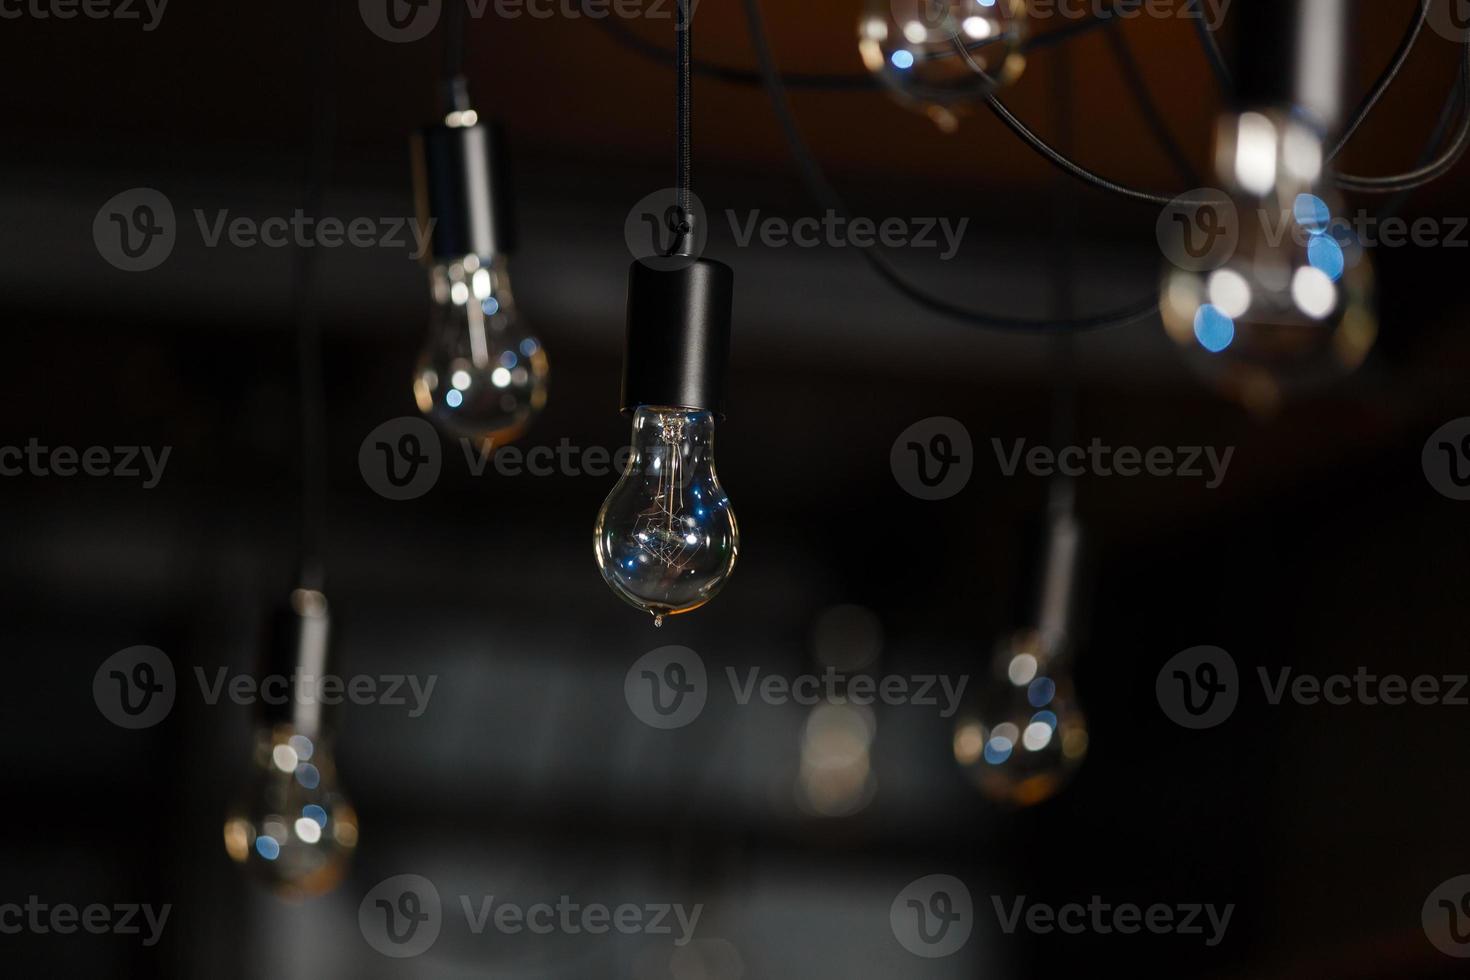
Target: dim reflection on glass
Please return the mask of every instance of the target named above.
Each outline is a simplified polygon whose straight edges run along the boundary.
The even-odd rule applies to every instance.
[[[622,599],[654,616],[655,625],[661,625],[664,616],[688,612],[706,603],[725,585],[737,559],[739,535],[734,513],[715,473],[713,450],[714,416],[709,412],[646,406],[635,410],[632,432],[632,454],[622,476],[601,507],[594,530],[596,559],[604,580]]]
[[[337,787],[335,768],[330,749],[320,738],[313,740],[284,725],[257,731],[250,775],[244,792],[231,809],[224,826],[224,843],[230,858],[246,866],[280,896],[289,899],[309,898],[330,891],[342,878],[358,839],[357,818],[350,804]]]
[[[432,313],[428,339],[420,358],[413,386],[419,409],[450,435],[493,446],[510,442],[523,433],[546,402],[548,359],[538,340],[527,331],[516,311],[503,258],[486,262],[471,254],[455,261],[437,264],[431,269]]]
[[[1050,798],[1064,786],[1086,755],[1088,740],[1085,719],[1076,701],[1066,657],[1044,649],[1039,632],[1023,631],[1012,635],[999,646],[989,673],[958,716],[953,738],[953,754],[964,772],[988,798],[1025,807]]]
[[[1238,244],[1222,265],[1204,271],[1168,270],[1162,287],[1161,314],[1169,335],[1188,352],[1192,364],[1229,395],[1258,413],[1269,414],[1293,393],[1322,385],[1355,370],[1372,350],[1377,334],[1371,262],[1333,197],[1317,188],[1324,168],[1321,136],[1302,122],[1287,116],[1249,112],[1223,119],[1217,143],[1217,167],[1232,196],[1240,225]]]
[[[868,0],[859,22],[859,50],[867,69],[884,83],[900,102],[927,114],[943,129],[951,132],[958,123],[954,112],[966,103],[981,99],[1015,80],[1024,70],[1025,60],[1020,48],[1025,34],[1025,0]]]
[[[835,817],[852,815],[866,807],[876,793],[876,779],[871,767],[870,750],[876,731],[876,721],[871,708],[847,704],[825,703],[813,708],[803,729],[797,790],[797,800],[802,809],[816,816]]]

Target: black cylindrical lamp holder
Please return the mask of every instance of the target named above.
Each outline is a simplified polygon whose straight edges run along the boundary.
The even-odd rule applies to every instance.
[[[1237,111],[1279,108],[1292,111],[1326,134],[1342,121],[1346,67],[1349,57],[1349,0],[1238,0],[1233,17],[1236,22],[1235,97]]]
[[[1045,550],[1035,619],[1044,650],[1052,652],[1069,650],[1077,638],[1082,584],[1085,575],[1086,539],[1083,528],[1073,513],[1069,511],[1050,515],[1045,535]]]
[[[627,304],[627,329],[621,399],[622,412],[631,413],[641,406],[664,406],[711,412],[723,418],[725,385],[730,345],[734,275],[731,267],[711,259],[672,258],[639,260],[631,266]]]
[[[434,125],[420,130],[413,138],[413,163],[417,215],[420,226],[428,229],[429,251],[427,259],[432,262],[448,261],[471,254],[484,258],[511,253],[515,245],[503,131],[497,126],[476,123],[472,125]]]
[[[315,739],[324,734],[333,720],[328,714],[330,707],[322,704],[323,679],[337,670],[336,648],[327,601],[322,593],[312,589],[298,588],[291,593],[288,603],[272,610],[259,662],[257,700],[259,723],[264,726],[289,725],[297,733]]]

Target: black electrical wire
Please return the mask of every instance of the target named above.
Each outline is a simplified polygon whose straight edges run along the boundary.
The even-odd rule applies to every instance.
[[[1401,72],[1418,40],[1427,21],[1431,4],[1436,0],[1420,0],[1420,5],[1388,64],[1365,96],[1351,114],[1347,123],[1327,157],[1329,161],[1340,155]],[[1196,18],[1195,26],[1212,67],[1223,90],[1228,92],[1233,85],[1232,75],[1214,35],[1202,18]]]
[[[1135,188],[1116,182],[1082,166],[1054,148],[1029,128],[996,97],[992,96],[987,99],[987,105],[995,116],[1015,134],[1051,163],[1063,171],[1097,189],[1138,202],[1161,206],[1168,205],[1174,200],[1173,196]]]
[[[1229,93],[1233,84],[1230,70],[1215,34],[1201,15],[1194,19],[1194,26],[1202,48],[1221,93]]]
[[[464,71],[465,49],[465,15],[466,3],[461,0],[449,0],[444,18],[445,48],[444,73],[446,78],[454,78],[462,75]]]
[[[1103,33],[1123,78],[1134,94],[1138,110],[1149,130],[1184,182],[1192,188],[1200,183],[1199,177],[1187,155],[1175,139],[1152,96],[1150,89],[1123,33],[1117,30],[1110,30]]]
[[[293,279],[293,302],[297,348],[300,493],[299,508],[299,586],[319,590],[323,587],[327,481],[325,398],[319,307],[320,280],[317,248],[299,247],[296,252]],[[315,69],[309,160],[307,164],[303,210],[310,220],[321,216],[332,164],[336,125],[335,61],[336,57],[335,5],[323,6],[323,36],[314,53]]]
[[[997,97],[992,96],[986,100],[989,110],[1020,139],[1058,168],[1097,189],[1142,203],[1158,206],[1170,204],[1175,196],[1133,188],[1109,179],[1084,167],[1057,151],[1032,130]],[[879,84],[867,73],[860,75],[832,75],[786,74],[781,76],[784,89],[802,89],[816,91],[840,91],[871,90]],[[613,40],[642,57],[666,63],[670,55],[666,48],[644,40],[611,17],[596,21]],[[1118,21],[1109,13],[1074,25],[1069,25],[1028,41],[1022,48],[1028,50],[1046,48]],[[718,65],[694,59],[691,63],[693,73],[734,84],[758,87],[765,85],[762,73]]]
[[[860,74],[844,73],[792,73],[785,78],[790,88],[826,91],[872,90],[878,85],[869,73]],[[646,40],[615,17],[606,17],[593,20],[615,42],[644,58],[666,65],[670,57],[669,50],[661,44]],[[759,73],[752,70],[718,64],[690,56],[691,71],[699,76],[743,86],[758,87],[762,84]]]
[[[1326,158],[1330,161],[1337,158],[1393,83],[1406,63],[1426,23],[1431,5],[1436,0],[1421,0],[1421,4],[1408,30],[1400,42],[1387,67],[1351,115],[1350,120]]]
[[[1467,41],[1459,78],[1459,95],[1451,94],[1450,102],[1459,101],[1464,105],[1458,130],[1450,144],[1437,158],[1407,173],[1380,177],[1366,177],[1344,174],[1336,174],[1336,185],[1343,189],[1365,193],[1393,193],[1409,191],[1438,179],[1451,171],[1470,147],[1470,42]]]
[[[1073,316],[1076,310],[1077,248],[1077,188],[1061,175],[1054,178],[1059,186],[1050,197],[1055,246],[1051,267],[1054,277],[1052,313],[1060,320]],[[1076,443],[1078,424],[1078,381],[1076,369],[1076,337],[1070,333],[1052,337],[1052,396],[1051,445],[1056,452]],[[1059,148],[1068,153],[1075,147],[1076,114],[1075,100],[1068,97],[1076,81],[1070,49],[1063,49],[1054,60],[1051,79],[1053,90],[1053,128]],[[1053,477],[1049,490],[1049,518],[1070,514],[1075,498],[1075,478],[1059,472]]]
[[[1096,330],[1130,324],[1155,314],[1157,310],[1156,296],[1109,313],[1069,319],[1020,317],[992,314],[971,309],[928,293],[905,278],[878,248],[860,248],[860,253],[878,275],[905,296],[933,312],[983,328],[1030,333],[1063,333]],[[790,107],[789,100],[771,50],[758,0],[742,0],[759,68],[778,123],[809,192],[821,205],[845,217],[849,211],[805,143]]]
[[[1444,103],[1433,131],[1417,159],[1415,167],[1422,167],[1430,163],[1439,152],[1455,120],[1457,112],[1470,111],[1465,101],[1465,90],[1463,86],[1457,88],[1453,96]],[[1380,223],[1398,214],[1411,196],[1412,189],[1399,191],[1382,206],[1378,218]]]
[[[465,68],[466,33],[465,28],[466,0],[449,0],[443,21],[444,44],[443,67],[443,108],[445,112],[464,111],[470,108]]]
[[[1018,118],[1001,100],[993,96],[986,101],[991,112],[1018,137],[1056,167],[1096,189],[1137,202],[1160,206],[1171,203],[1175,196],[1131,187],[1097,174],[1056,150]],[[1335,157],[1350,137],[1354,135],[1398,75],[1422,29],[1430,0],[1424,0],[1393,58],[1352,116],[1331,156]],[[787,88],[823,91],[848,91],[872,89],[875,84],[870,76],[792,74],[783,77]],[[1385,193],[1427,182],[1419,171],[1382,178],[1346,178],[1345,189]],[[617,41],[638,54],[663,61],[668,54],[661,46],[646,42],[610,17],[596,21]],[[1035,38],[1023,46],[1027,50],[1045,48],[1115,21],[1112,12]],[[763,85],[762,73],[697,61],[692,64],[694,72],[738,85]],[[1215,38],[1203,21],[1196,18],[1212,69],[1224,85],[1230,85],[1230,74]],[[1390,182],[1381,186],[1365,183],[1370,180]]]
[[[881,84],[869,73],[813,73],[789,72],[782,75],[786,89],[832,92],[876,90]],[[615,42],[646,59],[666,64],[669,58],[669,51],[661,44],[647,40],[613,16],[593,20]],[[1020,46],[1023,53],[1047,49],[1112,23],[1114,19],[1110,13],[1056,29],[1045,34],[1029,38]],[[764,84],[759,71],[693,58],[690,66],[695,75],[732,84],[758,88]]]
[[[676,204],[678,211],[673,239],[673,254],[687,254],[690,239],[692,160],[692,67],[691,63],[692,31],[690,0],[677,0],[675,61],[676,65]]]

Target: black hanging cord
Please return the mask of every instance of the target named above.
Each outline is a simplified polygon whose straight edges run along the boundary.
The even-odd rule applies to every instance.
[[[1453,97],[1447,100],[1442,107],[1433,132],[1427,141],[1416,162],[1416,168],[1425,166],[1435,159],[1451,129],[1458,111],[1463,113],[1470,110],[1465,101],[1465,88],[1462,86],[1457,88]],[[1412,189],[1398,191],[1384,203],[1379,213],[1380,223],[1398,214],[1410,198]]]
[[[1059,169],[1096,189],[1141,203],[1159,206],[1171,203],[1175,196],[1130,187],[1093,172],[1055,149],[1027,126],[996,97],[986,100],[991,112],[1019,138]],[[1343,133],[1353,135],[1399,73],[1422,27],[1429,0],[1421,0],[1422,6],[1393,59],[1353,115]],[[875,88],[871,75],[833,75],[792,74],[782,77],[787,88],[820,91],[855,91]],[[669,55],[659,46],[642,40],[611,17],[596,21],[614,40],[642,56],[663,61]],[[1111,13],[1047,33],[1023,44],[1024,51],[1049,47],[1117,20]],[[765,85],[763,73],[697,61],[693,63],[693,72],[737,85]],[[1201,19],[1195,19],[1212,68],[1223,86],[1229,87],[1231,77],[1216,40]],[[1415,179],[1417,172],[1380,179],[1384,180]],[[1346,135],[1339,143],[1346,145]]]
[[[465,68],[466,33],[465,26],[467,0],[447,0],[443,23],[444,47],[442,78],[442,99],[444,112],[464,111],[470,108]]]
[[[1055,277],[1053,312],[1060,321],[1075,314],[1075,288],[1077,272],[1077,198],[1075,185],[1057,177],[1058,187],[1051,196],[1055,247],[1052,266]],[[1077,440],[1078,406],[1075,337],[1067,333],[1052,339],[1052,448],[1059,453]],[[1053,124],[1059,148],[1071,153],[1075,146],[1076,119],[1075,102],[1067,95],[1074,89],[1075,77],[1071,52],[1064,50],[1056,57],[1052,75],[1053,93]],[[1072,513],[1075,496],[1075,478],[1058,472],[1052,479],[1049,489],[1049,519],[1056,519]]]
[[[295,257],[293,295],[297,348],[300,473],[298,586],[320,591],[324,585],[324,547],[327,487],[326,430],[322,346],[318,308],[321,283],[318,266],[318,248],[299,247]],[[322,36],[314,54],[315,69],[309,160],[306,173],[304,213],[313,220],[321,215],[332,163],[336,126],[336,94],[333,82],[336,53],[335,6],[324,4]]]
[[[1159,206],[1169,205],[1175,199],[1169,195],[1138,189],[1116,182],[1082,166],[1051,146],[1008,109],[999,98],[992,96],[987,99],[987,105],[994,115],[1016,135],[1052,164],[1064,172],[1095,188],[1133,201]]]
[[[1232,87],[1231,73],[1216,36],[1203,17],[1195,17],[1194,26],[1207,60],[1221,93],[1228,93]]]
[[[977,311],[931,295],[905,278],[878,248],[860,248],[860,253],[879,276],[904,295],[931,311],[983,328],[1031,333],[1063,333],[1095,330],[1125,325],[1154,315],[1157,310],[1157,297],[1153,296],[1118,311],[1086,317],[1067,319],[1006,316]],[[742,0],[756,57],[776,118],[809,193],[827,208],[838,214],[847,215],[848,210],[809,150],[796,122],[770,47],[758,0]]]
[[[1470,41],[1464,47],[1465,56],[1459,76],[1458,95],[1452,92],[1449,100],[1451,104],[1457,101],[1462,105],[1460,124],[1451,144],[1435,159],[1407,173],[1381,177],[1365,177],[1340,173],[1336,177],[1336,185],[1343,189],[1365,193],[1395,193],[1409,191],[1438,179],[1451,171],[1470,147]]]
[[[1182,180],[1191,187],[1199,185],[1200,180],[1188,156],[1175,139],[1153,98],[1146,80],[1128,44],[1125,34],[1120,30],[1110,30],[1103,33],[1122,76],[1134,94],[1137,107],[1146,125]],[[1059,61],[1068,59],[1069,54],[1058,54]],[[1061,143],[1065,150],[1071,152],[1070,143]],[[1060,97],[1070,100],[1070,92]]]
[[[859,73],[819,73],[789,72],[782,75],[787,89],[831,92],[876,90],[882,85],[867,71]],[[646,40],[615,17],[605,17],[594,21],[613,41],[644,58],[664,64],[669,58],[668,50],[660,44]],[[1021,47],[1023,53],[1047,49],[1107,25],[1114,20],[1110,15],[1080,21],[1026,40]],[[764,84],[759,71],[721,64],[697,58],[691,58],[692,73],[702,77],[748,87],[760,87]]]
[[[692,245],[691,183],[692,179],[692,30],[690,0],[677,0],[675,61],[676,65],[676,213],[670,219],[674,223],[671,255],[687,255]]]
[[[1338,157],[1395,80],[1407,61],[1426,23],[1431,4],[1437,0],[1421,0],[1420,7],[1416,12],[1407,32],[1401,40],[1387,67],[1351,115],[1349,122],[1330,151],[1327,158],[1330,162]]]
[[[992,96],[986,101],[990,111],[1019,138],[1054,165],[1074,177],[1100,190],[1141,203],[1157,206],[1169,205],[1174,196],[1132,188],[1097,174],[1057,151],[1032,130],[997,97]],[[783,89],[799,89],[815,91],[865,91],[880,87],[871,74],[845,75],[791,73],[780,76]],[[1023,43],[1022,50],[1028,52],[1053,47],[1076,37],[1120,22],[1112,10],[1100,16],[1048,32]],[[595,21],[615,41],[634,53],[647,59],[666,62],[670,54],[662,46],[646,41],[613,18],[603,18]],[[693,59],[690,66],[693,73],[738,85],[757,87],[766,86],[765,72],[730,67]]]

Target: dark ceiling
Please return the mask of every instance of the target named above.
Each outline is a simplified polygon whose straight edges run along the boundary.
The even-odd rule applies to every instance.
[[[295,158],[309,128],[311,63],[323,53],[321,17],[309,7],[278,0],[240,6],[172,4],[154,32],[86,20],[26,23],[23,54],[0,61],[0,95],[14,160],[45,159],[60,147],[106,147],[109,164],[157,155],[187,157],[198,146],[235,146],[243,153]],[[467,58],[474,94],[485,111],[506,121],[521,154],[580,162],[611,158],[653,167],[670,158],[673,73],[620,47],[593,18],[496,17],[492,2],[483,17],[470,19]],[[974,115],[951,137],[875,92],[798,93],[796,107],[818,156],[841,176],[888,183],[918,182],[930,193],[976,194],[1044,186],[1053,175],[984,111]],[[344,170],[351,174],[357,158],[397,157],[405,133],[432,117],[441,47],[438,31],[414,43],[386,43],[366,28],[354,4],[339,4],[337,69]],[[1077,119],[1076,155],[1100,171],[1132,183],[1165,189],[1178,186],[1174,171],[1154,147],[1104,40],[1093,35],[1070,43],[1077,83],[1067,95]],[[1218,95],[1193,31],[1185,20],[1137,18],[1122,26],[1156,101],[1200,170],[1204,168]],[[1413,59],[1342,162],[1356,172],[1380,172],[1412,162],[1455,72],[1454,47],[1427,32]],[[701,170],[783,175],[791,170],[760,90],[715,80],[698,83],[697,159]],[[814,0],[796,5],[771,5],[765,16],[779,62],[788,71],[860,74],[856,42],[858,0]],[[1358,2],[1356,86],[1362,92],[1386,64],[1416,8],[1414,0]],[[724,65],[754,67],[754,58],[739,3],[707,0],[697,8],[696,41],[701,57]],[[1041,51],[1006,99],[1043,133],[1050,128],[1049,52]],[[669,20],[644,19],[628,27],[650,41],[673,45]],[[1462,200],[1458,182],[1444,181],[1425,199]],[[46,65],[42,87],[32,65]]]

